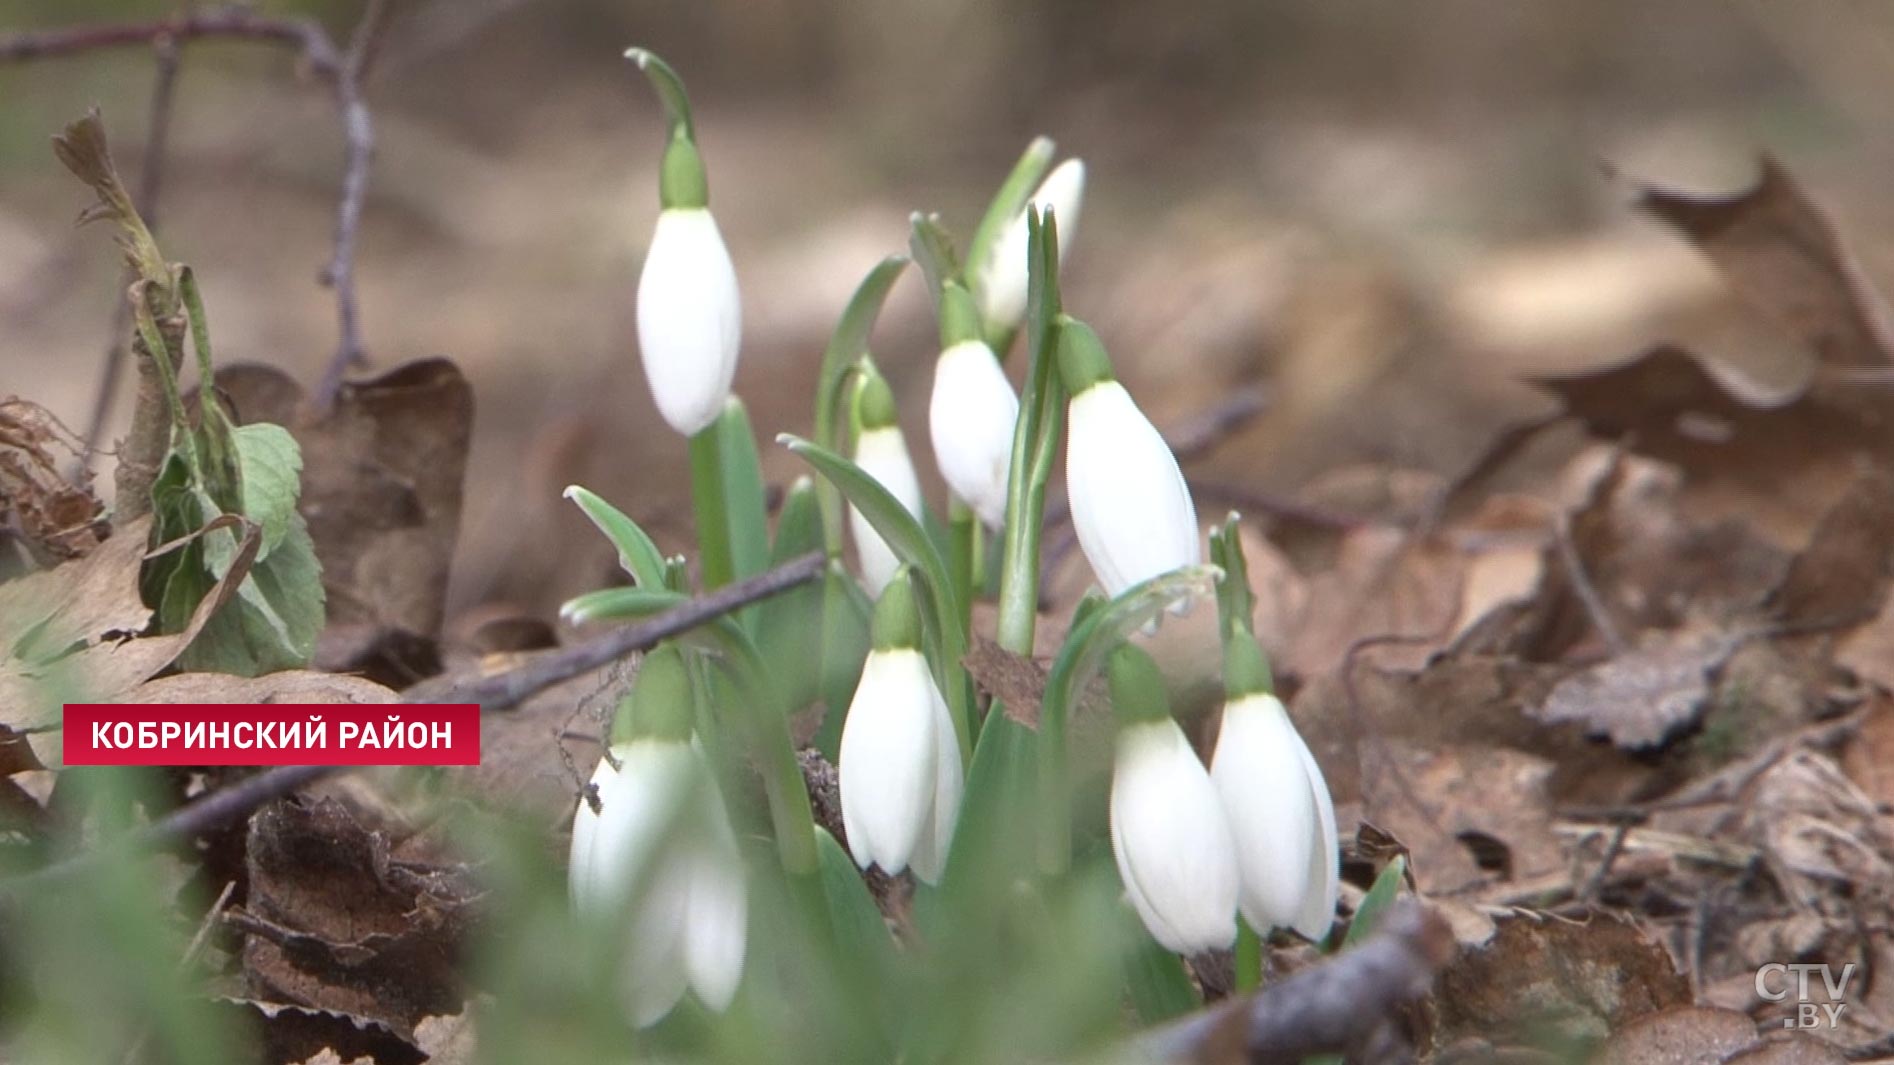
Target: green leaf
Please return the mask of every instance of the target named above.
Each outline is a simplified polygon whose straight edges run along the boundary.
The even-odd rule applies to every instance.
[[[914,258],[921,266],[931,299],[937,304],[941,297],[941,288],[950,280],[961,280],[963,268],[956,253],[952,237],[941,223],[938,215],[915,212],[910,216],[910,235],[909,246]]]
[[[1342,943],[1344,949],[1356,945],[1374,932],[1387,909],[1397,898],[1404,883],[1406,871],[1406,855],[1396,855],[1380,873],[1358,906]]]
[[[716,421],[690,439],[693,498],[699,543],[699,560],[705,589],[713,589],[762,571],[767,561],[769,548],[765,491],[750,423],[741,400],[732,395]]]
[[[841,732],[870,647],[872,605],[863,591],[838,560],[832,560],[823,582],[820,676],[820,693],[826,708],[823,723],[815,739],[815,744],[832,763],[838,759]]]
[[[979,286],[986,262],[991,255],[994,244],[1025,208],[1029,198],[1051,165],[1055,144],[1044,136],[1033,139],[999,188],[974,232],[965,258],[965,270],[970,288]]]
[[[885,980],[895,965],[894,945],[885,921],[865,883],[856,864],[840,843],[824,828],[817,826],[815,832],[823,893],[826,897],[835,950],[853,971],[873,982]]]
[[[215,613],[177,661],[184,670],[251,676],[307,665],[325,617],[325,597],[313,542],[300,515],[292,513],[289,527],[272,556],[253,565],[234,598]],[[221,530],[202,538],[209,575],[220,580],[228,571],[236,550],[236,536]]]
[[[822,697],[822,653],[825,582],[811,582],[778,594],[756,605],[754,636],[771,674],[784,694],[784,701],[793,715]],[[822,548],[822,528],[813,483],[802,477],[785,495],[769,560],[773,567]]]
[[[1253,632],[1254,599],[1249,583],[1246,560],[1242,549],[1240,535],[1240,515],[1231,511],[1222,525],[1212,531],[1210,538],[1211,561],[1223,570],[1223,577],[1218,581],[1217,594],[1221,634],[1226,642],[1239,632],[1247,636]]]
[[[1154,1025],[1197,1009],[1201,1005],[1180,957],[1168,951],[1140,929],[1136,946],[1126,961],[1126,975],[1132,1003],[1140,1021],[1146,1025]]]
[[[302,461],[298,444],[285,428],[271,423],[252,423],[234,429],[233,438],[239,463],[243,515],[261,526],[262,539],[258,554],[259,562],[267,558],[289,533],[297,513]]]
[[[1038,735],[1015,720],[997,702],[989,710],[968,773],[963,802],[940,886],[941,904],[953,910],[990,911],[999,897],[1011,892],[1014,882],[1031,876],[1033,835],[1022,812],[1032,809],[1035,783]]]
[[[1219,573],[1214,567],[1200,566],[1177,570],[1139,583],[1102,606],[1084,607],[1084,620],[1071,630],[1049,670],[1040,716],[1040,791],[1038,802],[1041,824],[1040,859],[1043,870],[1054,875],[1066,869],[1070,855],[1070,794],[1065,764],[1066,726],[1070,708],[1102,668],[1108,655],[1130,634],[1158,617],[1166,608],[1193,595],[1209,594]]]
[[[970,750],[969,736],[973,692],[961,663],[966,651],[966,632],[959,622],[963,615],[958,593],[944,561],[919,522],[878,481],[838,454],[787,433],[777,438],[811,465],[824,478],[837,487],[850,504],[863,514],[900,560],[914,568],[929,612],[928,636],[934,652],[933,664],[952,711],[963,752]]]
[[[822,358],[818,377],[813,424],[815,443],[838,454],[843,448],[841,429],[847,420],[842,416],[846,382],[852,365],[868,350],[868,340],[888,295],[909,261],[901,255],[890,255],[874,267],[857,287],[835,328]],[[843,512],[837,490],[826,481],[818,486],[818,499],[823,521],[824,539],[831,556],[839,556],[843,547]]]
[[[1004,539],[1002,549],[998,641],[1004,649],[1031,655],[1039,588],[1040,549],[1046,490],[1059,450],[1065,412],[1065,392],[1054,366],[1062,304],[1059,285],[1056,218],[1043,220],[1036,210],[1027,213],[1029,265],[1028,319],[1029,365],[1011,449]]]
[[[575,503],[600,532],[604,534],[617,551],[621,567],[642,587],[657,589],[665,587],[666,564],[663,556],[652,539],[635,521],[591,491],[581,486],[574,485],[567,488],[564,496]]]

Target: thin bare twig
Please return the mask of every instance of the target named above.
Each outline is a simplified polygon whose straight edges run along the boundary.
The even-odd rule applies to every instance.
[[[1555,540],[1560,559],[1568,579],[1594,626],[1614,657],[1624,654],[1629,649],[1629,645],[1589,576],[1578,553],[1573,537],[1569,518],[1561,513],[1554,521]]]
[[[362,97],[363,83],[379,49],[379,43],[393,5],[392,0],[372,0],[355,28],[334,89],[345,136],[345,159],[343,181],[336,214],[332,257],[321,278],[335,292],[338,320],[338,346],[314,394],[315,410],[325,413],[332,404],[347,370],[364,359],[354,272],[357,235],[366,194],[369,167],[374,151],[374,127],[371,115]]]
[[[425,683],[403,692],[402,703],[471,702],[490,712],[509,710],[540,691],[699,626],[741,608],[817,578],[826,567],[826,558],[819,550],[694,599],[640,623],[609,631],[577,646],[530,661],[513,670],[466,684]],[[182,844],[244,816],[261,805],[290,794],[346,766],[276,766],[185,805],[118,842],[110,855],[134,854]],[[92,850],[37,871],[0,882],[0,898],[87,872],[108,854]]]
[[[165,34],[153,41],[155,72],[144,150],[140,167],[138,188],[133,192],[134,203],[147,228],[156,236],[159,230],[158,207],[181,53],[176,38]],[[129,267],[119,288],[121,295],[115,301],[104,365],[78,461],[80,470],[88,467],[99,446],[117,391],[129,345],[128,334],[131,323],[131,304],[121,293],[137,279]]]
[[[1129,1058],[1150,1061],[1292,1065],[1310,1055],[1341,1051],[1356,1051],[1358,1060],[1397,1061],[1404,1050],[1390,1029],[1397,1010],[1426,993],[1436,972],[1450,960],[1456,947],[1453,934],[1443,916],[1406,899],[1389,910],[1378,932],[1363,944],[1259,991],[1145,1032],[1131,1041]]]
[[[335,292],[339,336],[336,351],[315,393],[318,410],[326,410],[339,390],[344,372],[362,358],[360,315],[355,285],[355,251],[374,147],[374,122],[363,97],[363,84],[378,53],[394,0],[372,0],[352,34],[346,53],[340,49],[316,20],[263,16],[246,7],[230,6],[184,13],[172,18],[138,22],[108,23],[0,36],[0,62],[61,58],[112,47],[216,39],[285,44],[296,47],[307,70],[329,82],[345,138],[344,166],[336,213],[332,253],[319,278]]]

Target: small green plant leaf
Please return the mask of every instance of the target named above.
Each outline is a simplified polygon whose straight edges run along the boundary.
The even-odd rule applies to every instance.
[[[815,443],[838,454],[844,449],[840,434],[846,423],[844,406],[849,370],[868,349],[868,340],[890,291],[908,263],[908,258],[895,254],[882,259],[858,285],[835,328],[824,353],[818,376],[813,424]],[[817,486],[825,542],[831,556],[840,556],[843,544],[843,513],[837,488],[825,481]]]
[[[815,740],[816,745],[832,762],[838,758],[841,732],[870,647],[872,605],[858,584],[839,561],[832,560],[823,583],[823,597],[820,693],[826,707],[825,717]]]
[[[1387,909],[1398,897],[1406,876],[1406,855],[1396,855],[1379,874],[1357,908],[1342,942],[1343,949],[1357,945],[1374,932]]]
[[[821,698],[823,622],[825,583],[811,582],[774,596],[756,606],[755,637],[772,677],[784,693],[784,700],[792,714],[802,710]],[[822,548],[822,528],[813,482],[803,477],[785,495],[769,557],[772,567]]]
[[[269,557],[254,564],[235,597],[213,616],[177,661],[187,671],[218,672],[250,676],[308,665],[325,618],[325,597],[313,542],[300,515],[292,512],[285,534]],[[203,558],[210,577],[221,580],[235,562],[242,530],[214,532],[203,538]],[[193,607],[205,594],[199,591],[192,600]]]
[[[1142,1023],[1154,1025],[1197,1009],[1201,1004],[1181,959],[1139,929],[1134,948],[1126,960],[1126,977],[1132,1005]]]
[[[634,520],[593,492],[581,486],[573,485],[566,488],[565,497],[575,503],[600,532],[604,534],[617,551],[620,565],[641,587],[652,589],[665,588],[666,564],[664,558],[653,540]]]
[[[289,535],[296,518],[302,460],[298,444],[285,428],[271,423],[254,423],[236,428],[233,435],[241,476],[242,515],[260,524],[262,539],[258,560],[263,561]]]
[[[948,912],[993,912],[1017,880],[1031,878],[1033,834],[1022,825],[1021,811],[1030,810],[1034,794],[1038,735],[1008,715],[997,703],[988,711],[968,773],[964,798],[941,883],[939,904]]]

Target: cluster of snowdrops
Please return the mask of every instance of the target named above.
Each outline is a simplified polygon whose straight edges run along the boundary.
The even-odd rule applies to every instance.
[[[708,1012],[726,1009],[745,980],[753,865],[732,825],[730,791],[759,776],[775,860],[815,921],[836,921],[847,904],[870,905],[855,868],[911,873],[923,894],[979,863],[1015,862],[1000,877],[1055,881],[1070,868],[1085,795],[1069,766],[1067,718],[1093,679],[1106,676],[1114,722],[1107,833],[1125,898],[1161,949],[1186,956],[1246,942],[1238,967],[1256,966],[1256,938],[1280,929],[1321,941],[1337,908],[1338,854],[1333,808],[1320,770],[1279,702],[1257,640],[1234,516],[1209,534],[1210,566],[1189,489],[1167,444],[1117,379],[1099,336],[1060,307],[1057,274],[1079,218],[1086,169],[1035,140],[1009,175],[963,250],[934,215],[914,215],[910,247],[936,307],[941,339],[926,422],[941,476],[952,493],[943,519],[925,505],[892,392],[867,351],[878,308],[910,260],[892,255],[868,274],[840,320],[817,381],[813,439],[782,438],[813,470],[786,493],[771,536],[751,424],[731,390],[742,328],[737,277],[709,207],[709,187],[682,81],[660,58],[636,48],[627,53],[655,87],[667,117],[658,218],[636,295],[640,358],[659,412],[689,442],[700,582],[707,591],[819,547],[829,558],[821,581],[741,611],[649,652],[610,723],[607,749],[574,814],[569,880],[576,915],[623,948],[613,991],[639,1028],[665,1019],[691,991]],[[997,644],[1012,654],[1033,656],[1045,492],[1062,449],[1072,525],[1100,588],[1080,601],[1052,661],[1034,733],[980,702],[964,663],[975,599],[997,599]],[[1162,674],[1136,639],[1170,613],[1215,598],[1227,696],[1208,768],[1172,715]],[[654,615],[685,600],[690,580],[684,558],[664,556],[630,517],[577,486],[567,493],[612,541],[633,584],[574,598],[564,611],[576,623]],[[827,707],[815,744],[836,760],[844,841],[818,827],[788,726],[792,712]],[[1008,851],[981,844],[961,816],[986,790],[1005,790],[1030,845]],[[1018,346],[1027,360],[1020,390],[1009,381],[1004,360]]]

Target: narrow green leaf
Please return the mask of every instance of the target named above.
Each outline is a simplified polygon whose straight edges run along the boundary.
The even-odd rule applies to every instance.
[[[869,650],[872,606],[863,591],[838,560],[832,560],[823,582],[823,597],[820,690],[827,711],[815,741],[816,745],[832,763],[838,759],[841,732]]]
[[[1126,977],[1134,1009],[1143,1025],[1154,1025],[1195,1010],[1201,1005],[1181,958],[1167,950],[1140,929],[1133,952],[1126,960]]]
[[[793,715],[821,698],[823,621],[825,584],[812,582],[771,597],[756,606],[755,638],[772,676],[784,694],[784,701]],[[802,477],[785,495],[769,560],[773,567],[822,547],[822,528],[813,483]]]
[[[1405,880],[1406,866],[1406,855],[1396,855],[1380,873],[1356,910],[1342,943],[1344,949],[1356,945],[1374,932],[1387,909],[1398,896]]]
[[[1027,214],[1029,230],[1029,366],[1011,448],[1004,542],[1002,549],[998,643],[1013,652],[1031,655],[1038,596],[1045,493],[1062,438],[1065,401],[1063,386],[1054,366],[1061,302],[1059,285],[1056,219],[1031,210]]]
[[[660,589],[665,587],[666,563],[654,541],[635,521],[591,491],[574,484],[565,490],[564,496],[575,503],[600,532],[604,534],[617,551],[621,567],[642,587]]]
[[[1226,642],[1239,632],[1246,636],[1253,632],[1254,598],[1249,583],[1246,561],[1241,544],[1240,531],[1241,516],[1232,511],[1221,525],[1212,531],[1210,541],[1212,562],[1223,570],[1223,576],[1218,583],[1219,629]]]
[[[1139,583],[1103,605],[1085,609],[1085,619],[1071,631],[1049,670],[1040,716],[1040,792],[1038,802],[1041,817],[1040,864],[1047,874],[1058,874],[1068,866],[1070,855],[1070,793],[1065,764],[1066,724],[1070,709],[1086,686],[1097,676],[1111,651],[1130,634],[1158,617],[1167,608],[1194,595],[1209,594],[1219,573],[1213,566],[1183,568]]]
[[[837,953],[852,971],[872,981],[884,980],[895,964],[894,944],[885,921],[856,864],[841,844],[824,828],[817,826],[815,835],[820,863],[820,875],[834,937],[833,944]]]
[[[818,376],[813,424],[815,442],[822,447],[840,454],[845,443],[839,437],[846,422],[844,415],[845,385],[851,367],[868,348],[868,339],[888,295],[909,261],[901,255],[890,255],[870,271],[856,289],[837,324],[823,355]],[[835,488],[825,481],[817,487],[828,554],[839,558],[843,547],[843,515],[840,496]]]
[[[967,776],[965,794],[940,887],[941,905],[951,911],[969,908],[974,912],[990,912],[998,896],[1008,893],[1016,881],[1031,878],[1033,835],[1023,812],[1031,809],[1035,784],[1038,735],[1015,720],[996,702],[989,710]]]
[[[929,608],[928,638],[937,645],[934,665],[953,714],[963,755],[970,751],[971,687],[960,664],[966,650],[966,631],[961,627],[962,607],[948,567],[919,523],[879,482],[838,454],[788,433],[778,439],[811,465],[818,474],[837,487],[850,504],[861,512],[903,563],[913,566],[919,578],[919,589]]]
[[[770,550],[766,489],[752,425],[742,402],[733,395],[714,427],[719,435],[719,456],[723,469],[722,483],[725,496],[724,511],[727,523],[734,579],[740,580],[763,572],[768,566]]]
[[[972,236],[965,260],[965,270],[970,287],[981,285],[980,278],[996,243],[1005,230],[1024,210],[1032,193],[1051,165],[1055,144],[1044,136],[1034,139],[1027,147],[997,191]]]

